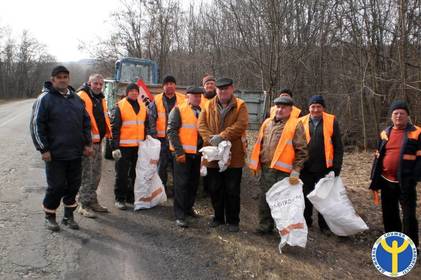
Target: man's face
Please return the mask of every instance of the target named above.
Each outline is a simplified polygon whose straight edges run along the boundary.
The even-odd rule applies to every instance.
[[[172,96],[171,95],[175,94],[176,88],[176,84],[172,82],[168,82],[163,85],[164,94]]]
[[[285,120],[289,118],[292,110],[292,106],[280,104],[276,105],[276,114],[275,116],[277,120]]]
[[[88,84],[92,91],[96,94],[100,94],[102,92],[103,84],[104,86],[104,81],[101,79],[95,79],[97,80],[93,80],[89,82],[88,83]]]
[[[214,81],[210,80],[212,81],[208,81],[204,84],[204,88],[206,92],[214,92],[216,87],[215,82],[216,81]]]
[[[392,114],[391,119],[394,125],[394,126],[402,128],[406,127],[409,121],[409,116],[405,109],[397,109],[392,112]]]
[[[324,111],[324,107],[322,105],[318,104],[311,104],[309,107],[309,111],[311,116],[314,117],[319,118],[317,117],[322,117],[322,115]]]
[[[52,77],[51,80],[52,84],[54,88],[60,91],[65,91],[68,89],[70,78],[69,79],[69,74],[62,72],[63,73],[58,73],[57,75]]]
[[[226,103],[230,101],[233,95],[234,89],[233,85],[228,85],[230,86],[221,87],[217,88],[217,94],[219,99],[221,103]]]
[[[189,94],[191,93],[187,94],[188,101],[191,105],[195,106],[199,106],[201,102],[202,93],[201,95],[200,93],[194,94]]]
[[[131,89],[129,92],[128,90],[127,97],[132,100],[136,100],[137,99],[139,95],[139,91],[135,89]]]

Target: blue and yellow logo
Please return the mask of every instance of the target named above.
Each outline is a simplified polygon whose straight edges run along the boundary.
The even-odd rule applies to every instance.
[[[375,243],[372,249],[372,257],[373,263],[378,270],[383,274],[390,277],[398,277],[409,273],[416,263],[417,257],[417,252],[415,244],[409,237],[402,233],[398,232],[389,232],[382,235]]]

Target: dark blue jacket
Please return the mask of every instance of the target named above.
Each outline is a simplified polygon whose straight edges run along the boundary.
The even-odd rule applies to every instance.
[[[401,188],[405,188],[408,184],[413,185],[418,181],[421,181],[421,128],[415,126],[411,124],[407,124],[406,131],[400,153],[400,159],[397,177]],[[381,188],[379,184],[383,168],[383,161],[386,149],[386,147],[392,126],[388,126],[381,134],[377,152],[373,164],[371,175],[371,180],[370,189],[377,190]]]
[[[84,103],[74,92],[73,88],[69,87],[69,95],[65,96],[52,87],[51,82],[47,81],[44,85],[41,95],[39,95],[33,106],[30,126],[31,134],[36,149],[42,153],[50,151],[53,160],[70,160],[82,157],[84,146],[88,146],[92,144],[91,134],[90,119],[84,107]]]

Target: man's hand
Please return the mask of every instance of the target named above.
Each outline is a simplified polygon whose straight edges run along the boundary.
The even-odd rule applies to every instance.
[[[210,138],[209,143],[213,146],[218,146],[220,142],[222,142],[224,139],[219,135],[212,135]]]
[[[93,146],[85,146],[84,148],[83,155],[87,157],[90,157],[94,155],[94,151],[92,147]]]
[[[121,151],[118,149],[117,149],[112,152],[112,156],[114,159],[115,160],[119,160],[122,156]]]
[[[295,185],[299,183],[299,179],[300,173],[297,171],[293,170],[290,175],[289,178],[289,182],[291,185]]]
[[[48,151],[44,153],[42,153],[42,160],[48,162],[52,160],[51,153]]]
[[[187,155],[184,154],[176,156],[176,162],[179,163],[186,163],[186,156]]]

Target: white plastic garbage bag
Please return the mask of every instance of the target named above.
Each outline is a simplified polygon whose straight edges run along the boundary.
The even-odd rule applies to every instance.
[[[219,143],[218,147],[212,146],[208,146],[204,147],[199,150],[202,154],[202,163],[204,159],[209,162],[214,161],[218,161],[219,172],[221,172],[225,171],[228,167],[230,163],[231,155],[231,142],[227,140],[225,140],[220,143]],[[201,170],[201,176],[206,176],[207,173],[206,166],[202,165]]]
[[[164,187],[158,173],[157,165],[159,160],[160,150],[160,141],[149,136],[147,136],[146,140],[141,143],[138,152],[138,158],[136,168],[136,178],[134,186],[134,193],[135,197],[134,210],[146,209],[151,208],[167,200],[167,198]]]
[[[305,248],[307,240],[308,229],[303,215],[305,206],[302,187],[303,185],[301,181],[296,185],[289,184],[288,178],[284,178],[284,179],[274,184],[266,194],[266,200],[271,210],[271,214],[274,220],[281,238],[279,245],[279,250],[282,254],[281,248],[286,244],[293,246],[299,246]]]
[[[316,184],[315,188],[307,197],[320,214],[321,213],[330,229],[333,233],[339,236],[349,236],[363,231],[368,229],[368,227],[364,221],[358,216],[353,207],[351,202],[348,197],[342,180],[339,176],[335,177],[333,172],[332,172],[323,178]]]

